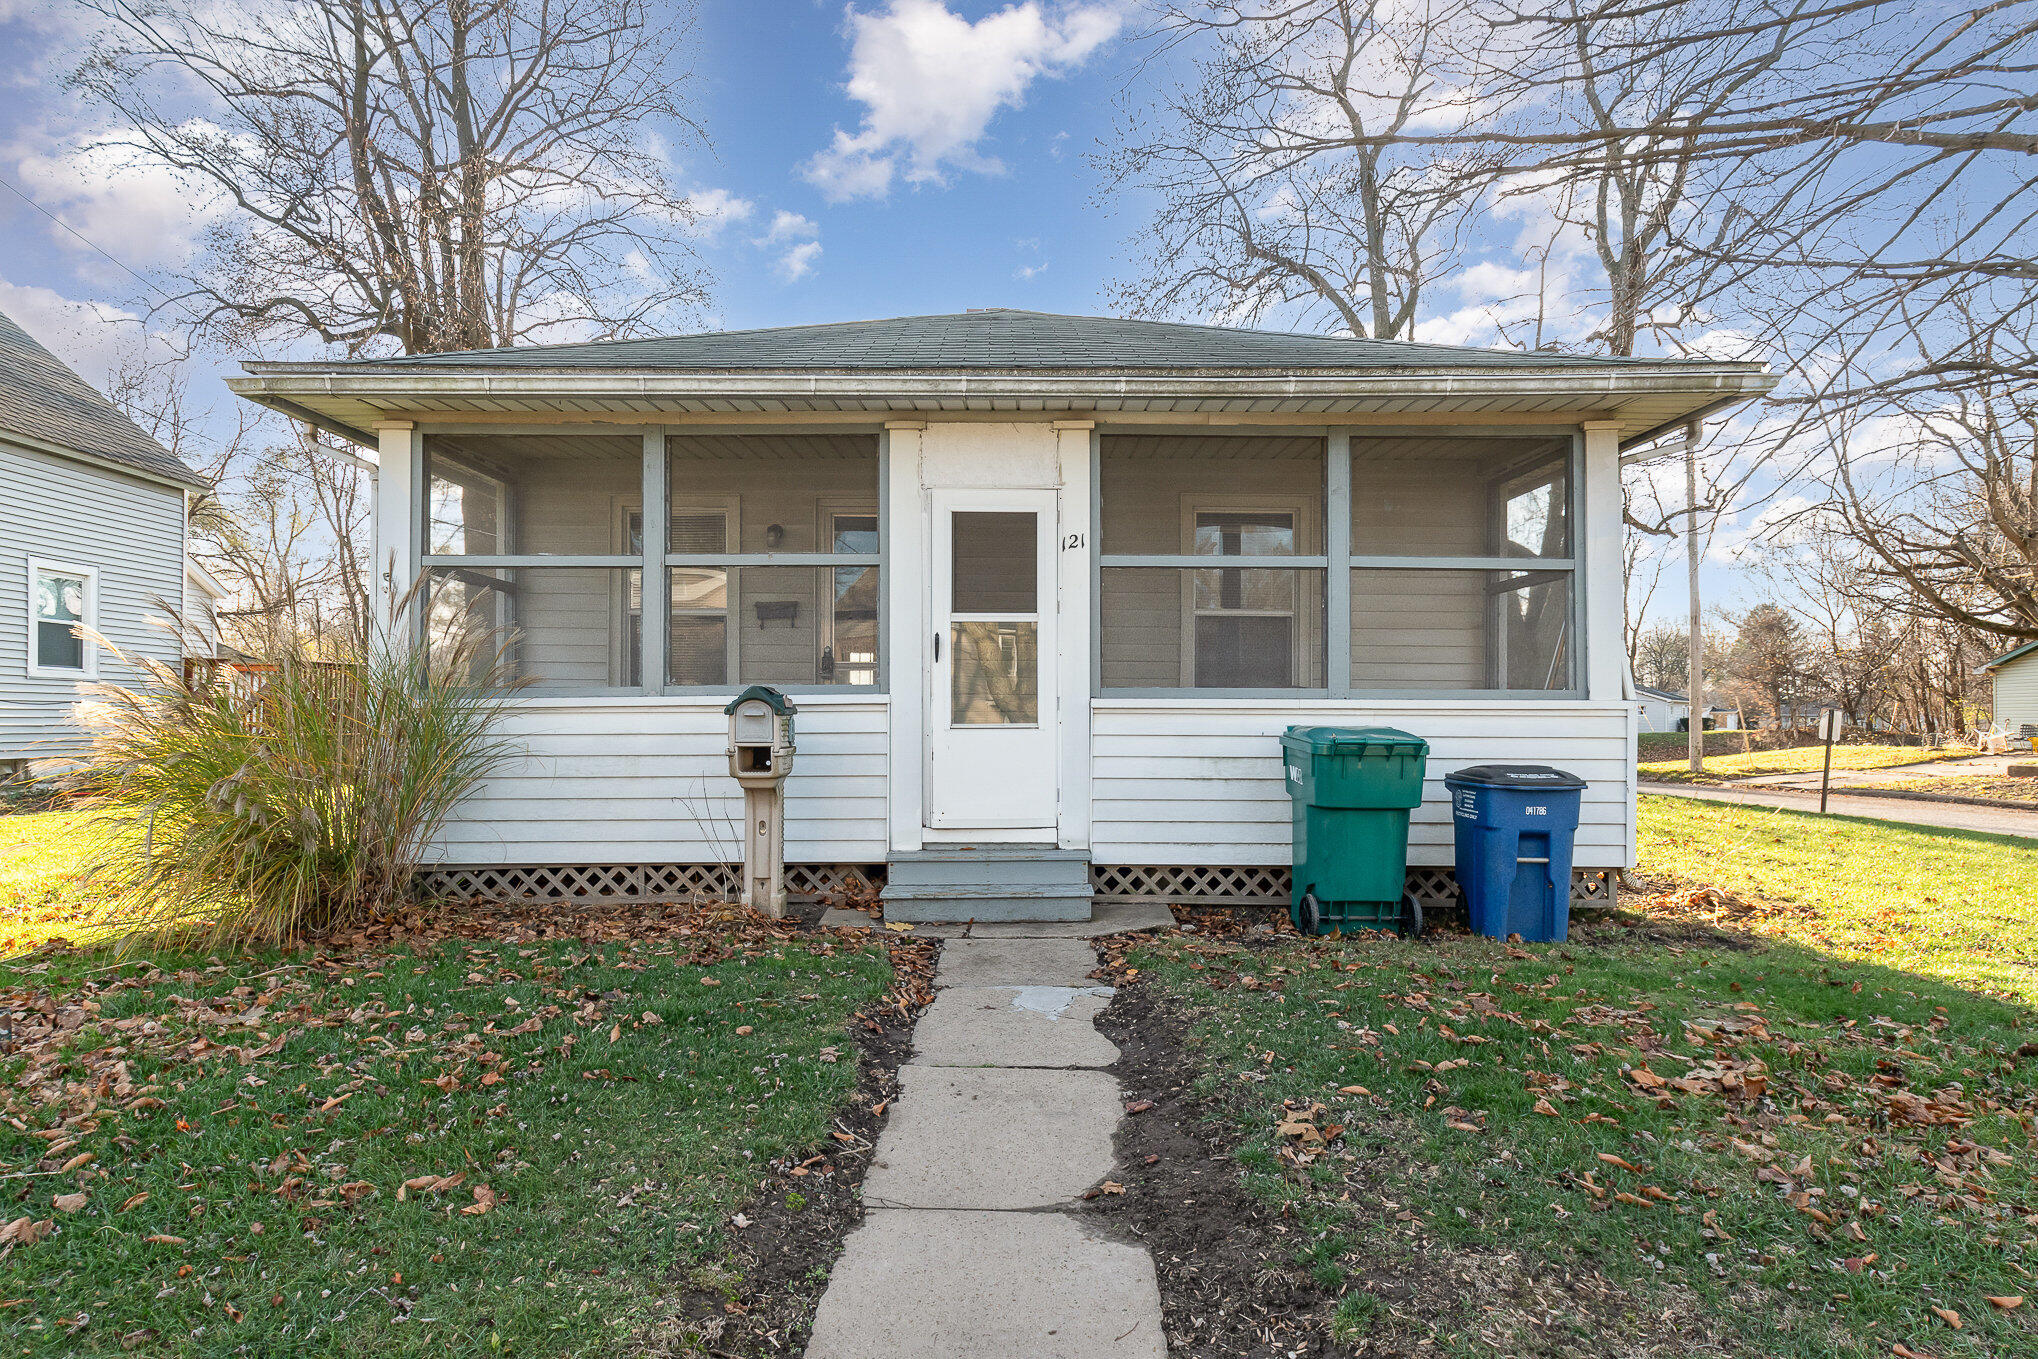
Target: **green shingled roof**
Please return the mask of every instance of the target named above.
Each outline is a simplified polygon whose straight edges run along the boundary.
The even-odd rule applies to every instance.
[[[210,484],[167,450],[6,315],[0,313],[0,431],[199,489]]]
[[[1221,370],[1544,370],[1655,362],[1247,330],[1201,325],[991,309],[961,313],[587,343],[480,350],[328,364],[248,364],[250,372],[331,369],[741,371],[834,370]]]

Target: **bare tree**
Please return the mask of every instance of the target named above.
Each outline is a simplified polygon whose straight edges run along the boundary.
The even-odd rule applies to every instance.
[[[237,402],[227,417],[191,404],[187,357],[138,351],[125,355],[110,376],[106,395],[144,430],[213,483],[211,490],[192,499],[189,522],[192,557],[226,586],[230,596],[220,610],[221,638],[241,651],[262,656],[283,638],[342,655],[358,654],[372,620],[360,544],[366,540],[372,482],[366,467],[338,449],[313,447],[311,441],[325,439],[301,426],[279,428]]]
[[[2024,382],[1993,378],[1929,398],[1915,392],[1872,412],[1845,409],[1828,423],[1834,434],[1834,489],[1839,520],[1868,553],[1868,573],[1902,585],[1894,607],[1935,616],[2006,647],[2038,636],[2038,390]]]
[[[235,6],[193,6],[177,0],[84,0],[106,23],[70,85],[121,119],[112,141],[232,206],[177,301],[198,314],[210,335],[236,345],[316,340],[354,352],[390,343],[409,353],[496,346],[547,336],[630,334],[666,317],[691,315],[705,298],[705,283],[683,235],[697,208],[669,183],[659,138],[693,135],[668,58],[683,35],[647,0],[254,0]]]
[[[1432,61],[1432,49],[1460,14],[1454,0],[1391,6],[1379,0],[1269,0],[1265,3],[1164,3],[1153,33],[1165,51],[1190,54],[1195,77],[1187,87],[1130,116],[1122,147],[1103,163],[1113,183],[1139,184],[1160,198],[1142,237],[1143,271],[1117,287],[1117,299],[1137,314],[1216,314],[1248,322],[1281,308],[1361,338],[1408,338],[1421,312],[1427,287],[1452,267],[1478,191],[1473,165],[1490,159],[1476,149],[1409,155],[1393,139],[1407,128],[1466,120],[1465,97]]]

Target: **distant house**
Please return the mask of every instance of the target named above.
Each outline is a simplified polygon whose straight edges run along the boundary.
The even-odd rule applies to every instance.
[[[370,360],[250,363],[233,391],[377,451],[375,580],[400,590],[424,579],[406,625],[434,646],[479,627],[504,631],[524,679],[505,728],[527,752],[461,806],[428,857],[444,888],[562,899],[730,890],[740,793],[727,771],[725,703],[749,683],[775,684],[797,699],[797,764],[786,785],[785,843],[794,893],[860,875],[884,883],[884,909],[904,918],[1086,918],[1095,899],[1285,900],[1293,834],[1279,737],[1291,724],[1393,725],[1427,739],[1429,785],[1412,821],[1410,891],[1447,891],[1454,837],[1442,776],[1468,764],[1547,760],[1588,780],[1574,863],[1597,892],[1634,859],[1634,735],[1623,644],[1620,453],[1771,387],[1759,364],[1587,358],[1000,310],[828,325]]]
[[[1644,732],[1666,732],[1683,730],[1689,708],[1688,698],[1685,694],[1637,684],[1635,688],[1636,701],[1640,709],[1640,730]],[[1715,730],[1732,730],[1738,726],[1738,716],[1734,709],[1709,704],[1702,713]]]
[[[2038,725],[2038,641],[2031,641],[1986,661],[1981,669],[1992,679],[1994,699],[1994,725],[1997,730],[2017,733]]]
[[[0,777],[32,759],[71,752],[81,744],[82,733],[69,718],[82,684],[112,674],[105,648],[80,632],[96,632],[128,654],[176,664],[182,659],[179,639],[160,623],[187,601],[186,531],[188,498],[208,485],[5,315],[0,315]]]

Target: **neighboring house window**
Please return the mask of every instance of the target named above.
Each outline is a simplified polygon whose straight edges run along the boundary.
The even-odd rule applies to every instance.
[[[79,632],[79,628],[96,628],[96,573],[91,569],[30,559],[29,566],[29,673],[54,677],[85,678],[96,674],[96,650]]]

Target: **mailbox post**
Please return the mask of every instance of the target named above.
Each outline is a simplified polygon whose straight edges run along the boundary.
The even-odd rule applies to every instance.
[[[785,914],[783,785],[791,770],[795,753],[793,718],[796,708],[781,692],[767,686],[753,684],[724,708],[731,722],[728,755],[731,774],[744,790],[744,843],[743,904],[779,919]]]

